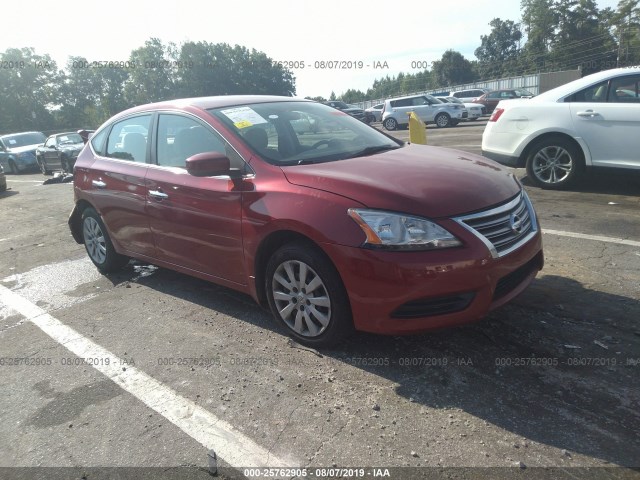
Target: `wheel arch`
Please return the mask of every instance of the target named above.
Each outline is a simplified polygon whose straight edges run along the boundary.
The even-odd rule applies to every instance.
[[[582,160],[586,166],[591,164],[591,159],[589,151],[585,144],[569,134],[561,131],[546,131],[530,139],[522,151],[519,158],[519,166],[524,167],[533,147],[539,142],[546,139],[554,137],[559,137],[573,144],[582,154]]]
[[[314,248],[324,256],[331,264],[339,275],[337,268],[331,259],[318,243],[302,233],[292,230],[279,230],[270,233],[261,241],[256,251],[254,262],[254,266],[255,286],[257,299],[260,305],[268,308],[268,304],[265,287],[265,278],[267,265],[271,256],[280,248],[285,245],[291,243],[305,243]]]
[[[84,211],[88,208],[95,208],[90,202],[84,199],[80,199],[76,204],[70,215],[68,222],[71,233],[75,241],[79,244],[84,244],[84,240],[82,234],[82,215]]]

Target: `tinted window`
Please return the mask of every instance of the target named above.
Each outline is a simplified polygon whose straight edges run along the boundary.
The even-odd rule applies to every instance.
[[[604,81],[575,93],[565,100],[567,102],[605,102],[607,97],[607,93],[608,81]]]
[[[108,128],[104,128],[100,132],[96,134],[91,137],[91,145],[96,153],[104,157],[104,142]]]
[[[161,166],[186,167],[186,159],[199,153],[210,152],[218,152],[227,155],[227,144],[219,135],[206,128],[199,122],[191,118],[179,115],[169,114],[162,114],[159,116],[157,146],[157,164]]]
[[[392,100],[390,103],[393,108],[400,107],[412,106],[413,104],[413,99],[411,98],[407,98],[406,99]]]
[[[487,98],[496,99],[501,98],[501,92],[494,92],[487,94]]]
[[[46,138],[43,133],[35,132],[33,133],[28,133],[12,135],[3,137],[3,144],[8,148],[17,148],[25,146],[40,144],[45,142]]]
[[[640,81],[640,76],[630,76],[626,77],[623,77],[612,79],[610,85],[608,101],[618,103],[640,103],[639,87]]]
[[[151,115],[141,115],[143,116],[131,117],[114,124],[107,140],[106,155],[108,157],[137,162],[142,163],[146,163],[147,139],[150,123]]]

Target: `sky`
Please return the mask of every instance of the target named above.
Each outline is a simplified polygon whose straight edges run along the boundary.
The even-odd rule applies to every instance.
[[[91,61],[126,61],[131,51],[152,37],[160,38],[164,43],[194,41],[236,44],[262,51],[274,60],[294,63],[291,70],[296,78],[296,95],[301,96],[329,96],[332,91],[338,95],[350,88],[366,91],[376,78],[420,71],[442,56],[447,49],[457,50],[470,60],[475,58],[473,52],[480,44],[480,36],[490,34],[489,22],[494,18],[520,21],[520,0],[449,0],[443,3],[409,0],[397,2],[384,1],[324,0],[320,2],[293,0],[194,1],[132,0],[85,1],[69,0],[9,0],[2,7],[3,24],[0,30],[0,53],[8,48],[33,47],[38,55],[49,54],[62,69],[69,56],[82,56]],[[616,7],[619,0],[596,0],[599,8]],[[327,62],[336,62],[342,69],[329,68]],[[361,63],[362,68],[348,68],[352,65]]]

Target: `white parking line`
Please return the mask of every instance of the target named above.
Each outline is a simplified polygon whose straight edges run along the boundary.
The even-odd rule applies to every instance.
[[[636,241],[611,237],[583,234],[579,233],[545,229],[541,230],[545,234],[561,236],[589,240],[626,245],[637,247],[640,247],[640,241]]]
[[[41,183],[44,181],[26,180],[20,180],[8,179],[8,182],[26,183]]]
[[[36,305],[5,287],[0,285],[0,302],[20,313],[54,340],[81,358],[100,358],[104,360],[92,366],[128,392],[161,415],[208,449],[214,450],[216,454],[234,468],[249,467],[291,467],[295,465],[291,462],[285,462],[251,440],[228,423],[141,371],[132,366],[128,366],[123,370],[122,365],[126,363],[118,357],[61,322]]]

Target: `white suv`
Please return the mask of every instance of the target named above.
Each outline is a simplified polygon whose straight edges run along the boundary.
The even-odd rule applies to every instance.
[[[408,113],[414,112],[426,123],[434,123],[439,127],[456,126],[462,118],[464,110],[464,106],[460,104],[454,104],[443,102],[430,95],[414,95],[385,100],[382,116],[382,123],[385,129],[392,130],[408,125],[409,118]]]
[[[586,167],[610,167],[640,169],[640,161],[638,136],[640,131],[640,66],[602,71],[571,82],[541,94],[531,99],[518,99],[502,101],[496,107],[483,133],[482,144],[483,155],[505,165],[516,167],[526,167],[529,178],[542,188],[559,189],[569,185],[579,177]]]

